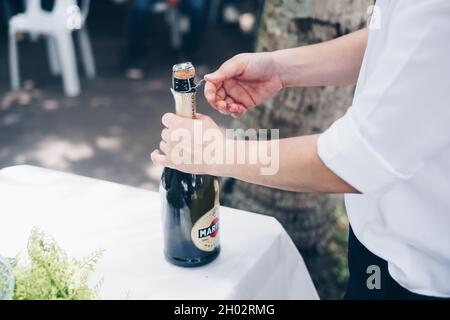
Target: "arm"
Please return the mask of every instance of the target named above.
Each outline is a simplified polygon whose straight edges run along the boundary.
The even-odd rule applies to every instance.
[[[155,150],[151,156],[154,163],[163,166],[191,173],[231,177],[256,184],[292,191],[303,192],[349,193],[357,191],[327,168],[322,162],[318,155],[317,148],[318,135],[291,138],[287,139],[267,141],[251,141],[228,139],[223,132],[210,117],[198,114],[196,119],[189,119],[180,117],[173,114],[166,114],[163,118],[163,123],[166,127],[163,131],[159,150]],[[215,140],[207,140],[207,136],[215,136]],[[244,161],[237,160],[243,155]],[[178,158],[181,153],[185,159]],[[194,159],[202,161],[194,163]],[[200,141],[197,137],[202,137]]]
[[[445,157],[450,144],[450,120],[449,95],[450,72],[442,70],[450,70],[450,46],[443,39],[450,31],[450,2],[441,0],[427,2],[403,3],[398,5],[398,12],[390,23],[389,37],[385,45],[387,49],[379,52],[377,65],[366,81],[364,88],[355,97],[353,104],[345,116],[338,120],[324,133],[319,136],[299,137],[280,141],[280,169],[275,176],[258,176],[259,167],[245,165],[243,171],[239,167],[231,168],[219,168],[218,172],[224,171],[231,176],[251,182],[294,191],[352,192],[357,190],[365,194],[378,194],[398,183],[405,183],[437,156]],[[311,72],[308,82],[297,82],[297,84],[311,85],[315,72]],[[425,26],[416,23],[425,20],[431,22]],[[324,59],[318,55],[317,61]],[[300,73],[300,68],[292,74]],[[331,69],[325,65],[326,71]],[[307,67],[304,72],[309,73]]]
[[[276,51],[273,54],[275,60],[278,67],[277,68],[283,83],[283,87],[303,87],[333,85],[354,85],[357,81],[365,52],[368,36],[368,29],[366,28],[333,40],[314,45]]]
[[[209,103],[219,111],[223,113],[235,116],[240,116],[248,110],[257,106],[272,97],[285,87],[302,86],[317,86],[355,84],[357,80],[365,51],[368,34],[368,30],[364,29],[337,39],[319,44],[271,52],[251,53],[240,54],[227,61],[215,72],[205,76],[206,83],[205,88],[205,96]]]
[[[271,145],[270,141],[246,141],[246,153],[257,152],[261,148],[263,144],[267,145],[268,154],[272,156],[272,166],[278,160],[278,170],[274,170],[273,174],[265,175],[261,174],[261,168],[268,168],[268,164],[259,162],[255,164],[251,164],[247,163],[239,165],[217,165],[211,169],[211,174],[231,177],[251,183],[279,189],[297,192],[351,193],[357,193],[358,191],[340,178],[327,168],[319,157],[317,150],[317,142],[320,135],[305,136],[278,140],[278,150],[271,150]]]
[[[364,55],[368,31],[365,29],[335,40],[316,45],[265,53],[245,54],[236,56],[226,62],[214,73],[206,76],[205,96],[210,103],[223,113],[230,113],[236,116],[242,115],[248,108],[254,107],[276,93],[284,87],[352,84],[356,82]],[[265,165],[260,162],[256,163],[232,164],[216,163],[212,165],[198,164],[175,164],[170,157],[175,145],[170,139],[172,132],[180,128],[190,128],[193,137],[193,124],[196,120],[184,119],[171,115],[164,115],[163,122],[167,128],[163,131],[160,149],[152,152],[152,160],[157,164],[187,172],[232,177],[253,183],[291,191],[343,193],[357,192],[357,190],[336,175],[324,165],[318,154],[317,147],[318,135],[279,140],[279,150],[268,152],[279,160],[279,168],[272,175],[262,175],[261,170]],[[264,144],[271,144],[264,141],[246,141],[243,146],[233,141],[234,154],[243,152],[247,154],[256,151]],[[200,116],[199,120],[205,123],[205,127],[219,129],[209,117]],[[197,158],[203,158],[203,154],[195,155],[196,150],[190,148],[190,144],[183,151]]]

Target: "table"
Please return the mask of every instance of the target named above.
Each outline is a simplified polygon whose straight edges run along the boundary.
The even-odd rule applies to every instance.
[[[317,294],[303,260],[288,235],[276,219],[269,217],[221,206],[221,241],[222,251],[219,257],[209,265],[191,269],[176,267],[165,261],[162,251],[162,233],[159,194],[154,192],[118,184],[30,166],[16,166],[0,170],[0,255],[12,257],[25,249],[31,230],[35,226],[51,234],[62,248],[71,256],[81,258],[97,248],[106,250],[90,281],[94,283],[103,278],[103,284],[99,295],[104,299],[318,299]]]

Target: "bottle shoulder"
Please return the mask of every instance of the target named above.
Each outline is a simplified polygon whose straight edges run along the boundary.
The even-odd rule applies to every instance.
[[[161,184],[164,189],[169,189],[173,186],[181,187],[187,191],[189,189],[193,191],[204,188],[210,185],[214,185],[215,181],[219,181],[216,176],[196,174],[185,173],[174,169],[168,168],[164,168],[161,179]]]

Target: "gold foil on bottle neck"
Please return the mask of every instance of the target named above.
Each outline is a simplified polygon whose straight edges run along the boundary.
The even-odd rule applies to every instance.
[[[196,92],[192,92],[184,93],[177,92],[172,89],[171,89],[175,102],[175,110],[177,115],[182,117],[191,118],[195,118],[196,116],[196,109],[197,105],[196,100]]]
[[[176,114],[183,117],[190,118],[195,118],[196,114],[196,92],[178,92],[173,89],[172,87],[171,91],[174,97]],[[182,80],[186,80],[191,79],[195,77],[195,69],[191,62],[185,62],[174,65],[172,70],[173,74],[173,87],[175,79]]]

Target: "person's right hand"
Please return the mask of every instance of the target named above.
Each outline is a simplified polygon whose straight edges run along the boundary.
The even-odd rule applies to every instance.
[[[224,114],[230,114],[236,117],[243,115],[248,110],[255,107],[276,94],[283,88],[283,84],[277,72],[277,67],[271,53],[243,53],[235,56],[224,63],[218,70],[211,74],[205,75],[206,82],[204,91],[207,101],[220,112]]]

